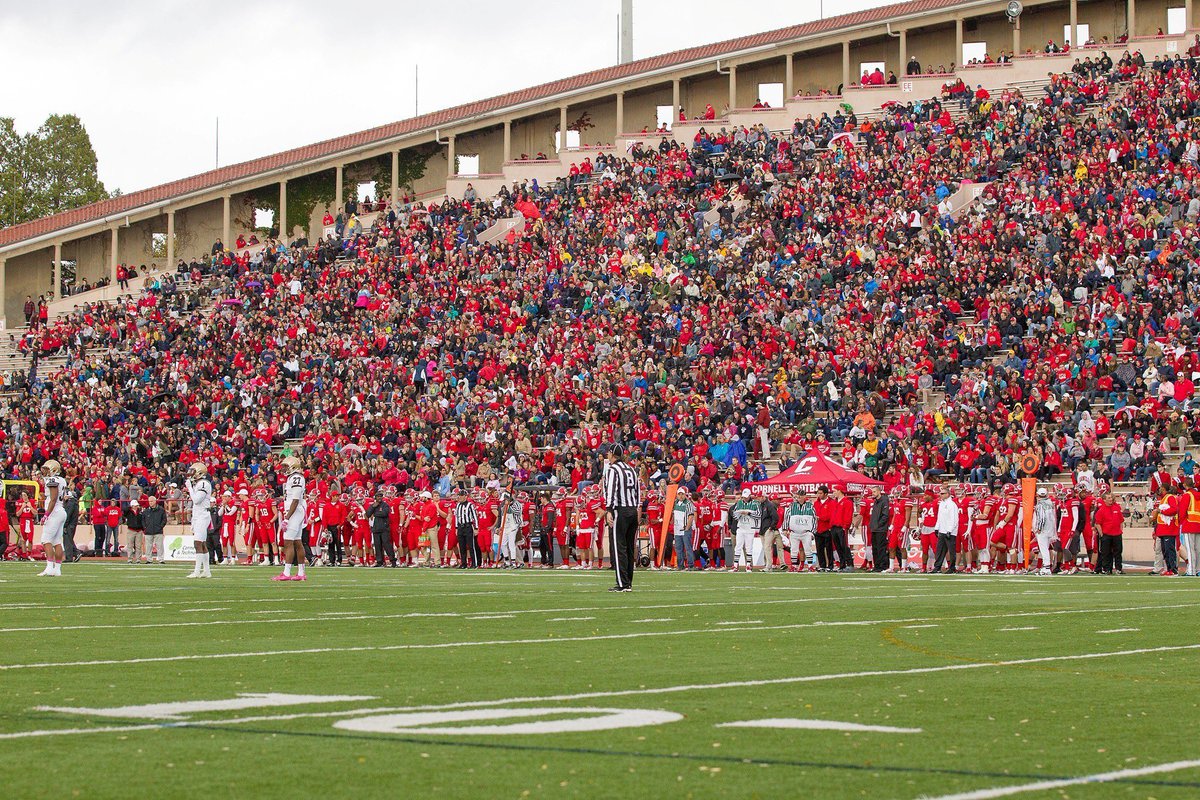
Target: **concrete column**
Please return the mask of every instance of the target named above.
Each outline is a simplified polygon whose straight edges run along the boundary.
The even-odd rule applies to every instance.
[[[278,216],[277,220],[280,240],[286,244],[290,236],[290,232],[287,228],[287,180],[285,179],[280,181],[279,207],[277,212]]]
[[[842,45],[842,82],[843,92],[849,87],[850,81],[850,44],[849,40],[843,40]]]
[[[729,68],[729,96],[728,105],[731,112],[737,107],[737,66],[732,64]]]
[[[901,30],[898,37],[899,57],[899,67],[896,72],[898,80],[902,79],[906,75],[907,71],[908,56],[907,51],[907,35],[906,30]]]
[[[1021,54],[1021,31],[1020,18],[1018,17],[1016,21],[1012,26],[1013,31],[1012,44],[1012,51],[1014,56]]]
[[[624,92],[619,90],[616,94],[616,132],[614,136],[614,145],[616,140],[624,131]]]
[[[111,230],[110,255],[110,279],[113,284],[116,284],[117,276],[119,242],[119,228],[114,226]]]
[[[344,205],[343,190],[343,165],[340,164],[335,167],[335,211],[341,213]]]
[[[559,151],[567,149],[567,108],[565,105],[560,107],[559,142]]]
[[[227,194],[223,198],[223,214],[222,241],[226,250],[231,249],[231,196]]]
[[[456,136],[452,134],[448,136],[447,153],[448,164],[447,171],[447,178],[451,178],[455,177],[457,173],[456,164]]]
[[[398,201],[399,183],[399,177],[398,173],[399,167],[399,150],[392,150],[391,156],[390,202],[394,204]]]
[[[1137,35],[1136,20],[1136,0],[1127,0],[1127,22],[1128,34],[1131,39]]]
[[[963,63],[963,40],[964,34],[962,17],[955,20],[955,43],[954,63],[960,67]]]
[[[1070,43],[1071,48],[1075,49],[1083,44],[1077,41],[1078,35],[1078,0],[1070,0],[1069,7]]]
[[[505,120],[503,124],[503,162],[507,162],[512,160],[512,151],[511,147],[512,141],[512,124],[511,120]]]
[[[674,79],[672,82],[672,100],[673,104],[672,123],[678,119],[678,113],[681,102],[681,88],[679,79]]]
[[[173,269],[176,263],[175,254],[175,210],[167,210],[166,256],[166,265],[168,269]]]
[[[785,104],[794,94],[794,61],[792,52],[785,55],[784,93]]]
[[[1193,4],[1192,0],[1185,0],[1185,32],[1190,31],[1193,27]]]
[[[62,243],[59,241],[54,243],[53,252],[52,281],[52,298],[56,300],[61,297],[61,285],[62,277],[61,272],[62,250]]]

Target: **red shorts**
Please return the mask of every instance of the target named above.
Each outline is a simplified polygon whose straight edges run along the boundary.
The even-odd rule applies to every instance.
[[[985,526],[977,526],[972,527],[971,536],[971,549],[978,550],[986,550],[990,539],[990,529]]]
[[[223,544],[234,544],[236,533],[236,527],[232,526],[222,525],[220,540]]]
[[[405,548],[411,551],[415,551],[419,549],[419,545],[421,534],[421,528],[410,526],[405,531],[404,540]]]
[[[1082,540],[1087,551],[1092,552],[1097,552],[1096,541],[1096,535],[1094,531],[1089,529],[1085,529],[1082,534]]]
[[[998,528],[992,532],[990,540],[994,545],[1002,545],[1010,550],[1015,546],[1016,536],[1015,528],[1011,527],[1005,527],[1003,528]]]
[[[35,526],[33,519],[22,519],[20,523],[20,537],[26,541],[32,541]]]
[[[957,536],[956,551],[959,553],[964,553],[968,551],[971,546],[969,534],[965,531],[960,531]]]
[[[932,552],[936,551],[938,536],[935,531],[934,533],[921,533],[920,538],[921,548],[923,552]]]
[[[888,547],[892,549],[902,548],[906,546],[904,529],[891,528],[888,532]]]
[[[313,522],[309,528],[309,543],[311,548],[319,545],[320,539],[323,533],[324,527],[320,522]]]
[[[492,536],[490,528],[481,528],[476,535],[477,542],[481,552],[489,552],[492,546]],[[563,546],[565,549],[565,542]]]
[[[352,542],[354,547],[365,547],[371,542],[371,536],[369,528],[355,524],[352,535]]]
[[[578,530],[576,536],[576,547],[582,549],[591,548],[594,530]]]
[[[449,530],[439,530],[437,534],[440,548],[444,551],[452,551],[457,549],[457,536],[456,532]]]
[[[397,549],[400,545],[400,530],[398,526],[390,526],[390,536],[393,546]]]
[[[253,529],[253,540],[256,544],[263,545],[270,543],[274,543],[275,539],[275,530],[274,526],[270,526],[255,525]]]

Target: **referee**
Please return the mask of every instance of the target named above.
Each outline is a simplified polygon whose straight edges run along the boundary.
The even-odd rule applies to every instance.
[[[468,499],[464,489],[459,488],[453,513],[460,556],[459,569],[476,568],[480,566],[480,553],[476,533],[478,526],[478,517],[476,508]]]
[[[637,473],[623,460],[624,452],[621,444],[614,444],[608,453],[608,460],[603,478],[604,490],[604,501],[611,539],[612,556],[616,575],[616,585],[608,591],[627,592],[632,591],[633,564],[641,499]]]

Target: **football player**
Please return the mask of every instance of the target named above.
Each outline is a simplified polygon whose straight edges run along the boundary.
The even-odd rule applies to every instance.
[[[62,475],[62,467],[58,461],[51,459],[42,464],[41,472],[44,496],[44,509],[43,528],[41,539],[47,565],[40,576],[61,576],[61,565],[64,558],[63,537],[67,515],[62,503],[66,489],[66,482]]]

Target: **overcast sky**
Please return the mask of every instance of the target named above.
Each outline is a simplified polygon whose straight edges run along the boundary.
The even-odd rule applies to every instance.
[[[100,176],[109,190],[132,191],[208,170],[214,166],[214,124],[220,116],[220,164],[229,164],[413,116],[415,63],[420,65],[420,112],[427,112],[610,65],[617,61],[617,17],[621,0],[525,0],[519,3],[467,0],[456,2],[331,2],[324,0],[62,0],[55,3],[4,3],[0,18],[0,116],[14,116],[19,130],[34,130],[50,113],[75,113],[83,119],[98,153]],[[809,21],[820,16],[820,0],[688,0],[635,0],[634,58],[641,57]],[[888,4],[888,0],[824,0],[826,16]]]

